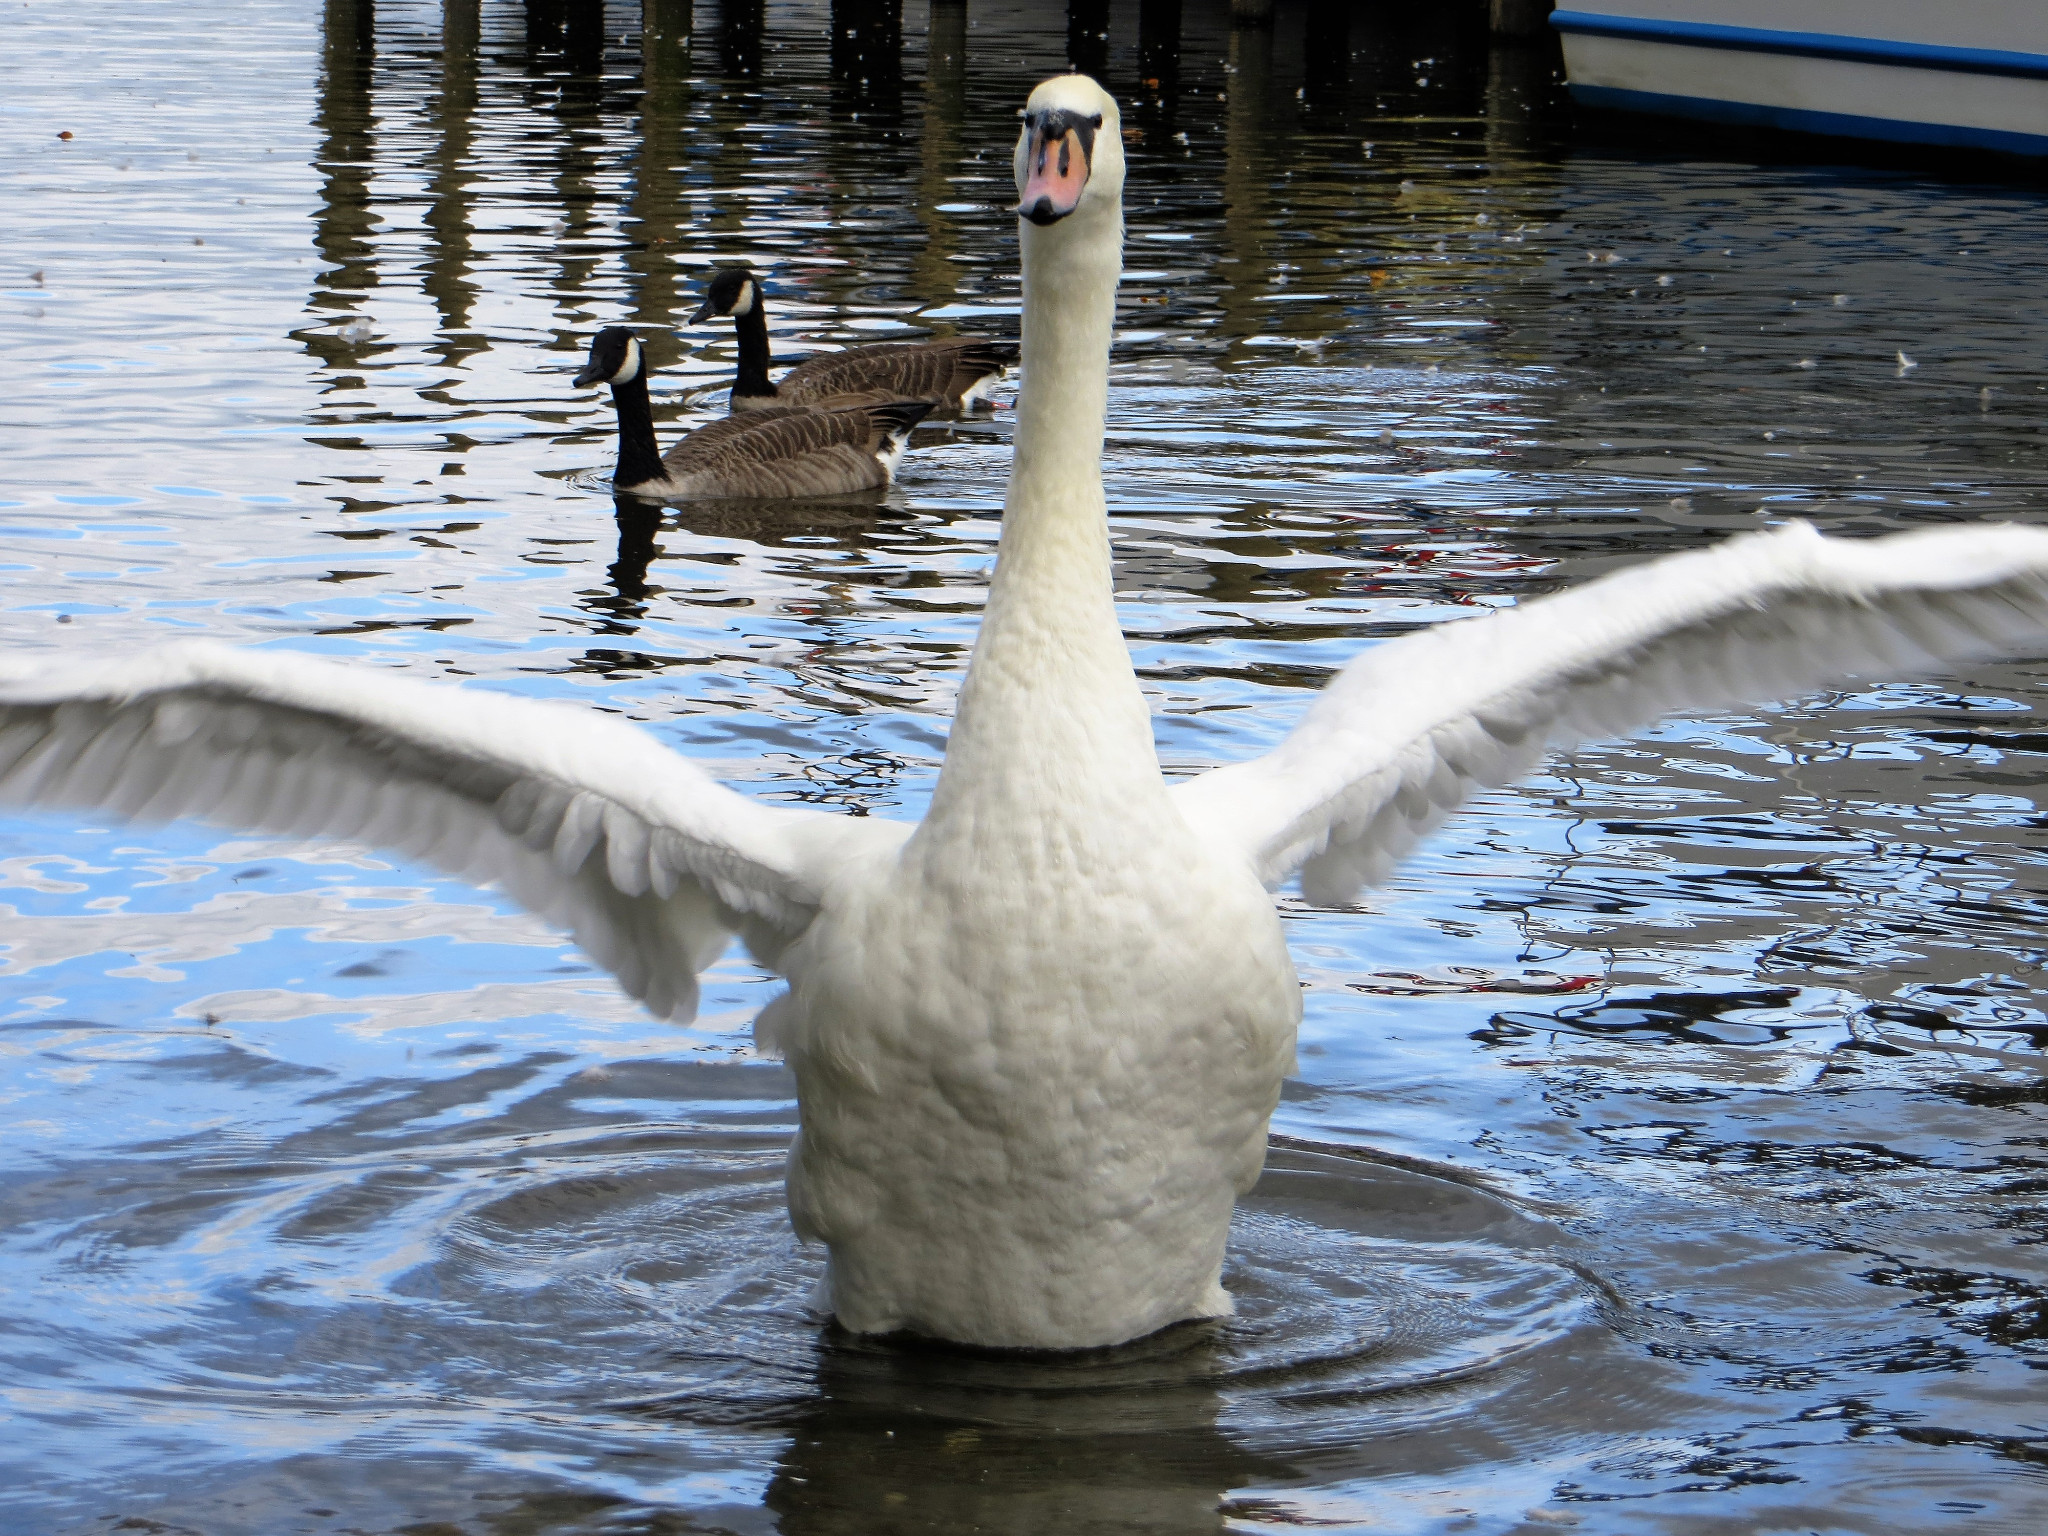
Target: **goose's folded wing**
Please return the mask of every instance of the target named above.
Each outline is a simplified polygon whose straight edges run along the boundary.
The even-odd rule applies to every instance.
[[[1173,791],[1185,818],[1218,846],[1243,853],[1270,886],[1299,869],[1311,900],[1337,904],[1379,878],[1476,786],[1505,784],[1530,769],[1548,747],[1627,733],[1672,710],[1783,698],[1860,673],[1893,677],[1967,656],[2048,650],[2048,532],[2019,526],[1934,530],[1871,540],[1828,540],[1798,525],[1634,567],[1485,618],[1452,622],[1381,644],[1341,669],[1288,737],[1263,757],[1201,774]]]
[[[844,403],[832,409],[777,408],[757,409],[717,420],[687,435],[664,457],[671,474],[681,474],[706,470],[729,472],[751,468],[785,466],[838,449],[869,451],[878,433],[867,409]]]
[[[805,927],[834,866],[866,848],[901,840],[901,826],[757,804],[722,786],[632,724],[581,707],[406,679],[372,666],[341,666],[293,653],[241,651],[201,642],[87,665],[0,666],[0,804],[88,808],[151,821],[188,817],[238,829],[366,841],[481,883],[496,882],[526,907],[563,927],[657,1017],[687,1018],[695,1011],[696,976],[738,928],[770,955]]]
[[[981,378],[1015,361],[1015,349],[977,339],[955,338],[937,342],[880,345],[811,357],[782,377],[777,387],[782,397],[817,402],[831,397],[873,395],[883,398],[954,400]]]

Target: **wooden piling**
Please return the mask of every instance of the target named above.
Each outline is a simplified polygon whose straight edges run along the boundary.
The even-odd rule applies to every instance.
[[[1539,36],[1548,30],[1548,19],[1555,6],[1555,0],[1489,0],[1490,29],[1496,35],[1522,38]]]

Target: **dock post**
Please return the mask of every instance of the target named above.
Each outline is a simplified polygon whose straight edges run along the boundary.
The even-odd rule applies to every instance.
[[[1109,0],[1068,0],[1067,50],[1070,67],[1075,71],[1099,79],[1106,72],[1108,51]]]
[[[1490,30],[1496,35],[1523,38],[1540,36],[1547,30],[1549,17],[1555,5],[1555,0],[1489,0]]]

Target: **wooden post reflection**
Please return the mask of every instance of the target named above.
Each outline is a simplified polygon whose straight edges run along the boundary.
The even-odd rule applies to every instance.
[[[327,265],[317,279],[310,306],[317,310],[344,311],[358,308],[357,292],[376,286],[375,251],[370,236],[376,220],[370,205],[370,172],[375,140],[371,96],[374,62],[375,18],[373,0],[327,0],[323,16],[322,69],[314,123],[321,137],[314,162],[321,175],[320,203],[313,242]],[[352,358],[355,346],[333,331],[322,329],[303,333],[308,348],[329,366]]]
[[[1139,118],[1148,143],[1161,144],[1175,121],[1179,90],[1182,12],[1181,0],[1140,0],[1138,16]]]
[[[1265,211],[1272,195],[1271,125],[1269,103],[1274,38],[1269,27],[1233,27],[1229,37],[1230,74],[1225,111],[1225,162],[1222,179],[1225,243],[1234,260],[1223,297],[1225,335],[1234,339],[1254,335],[1262,328],[1264,315],[1255,302],[1266,291]]]
[[[640,332],[655,370],[671,364],[677,352],[671,329],[678,323],[678,255],[682,222],[681,169],[686,162],[685,136],[690,104],[691,0],[642,0],[642,90],[635,172],[626,215],[629,239],[624,261],[632,275],[632,316],[650,328]]]
[[[959,247],[952,216],[938,211],[938,205],[951,200],[955,189],[948,178],[958,172],[967,106],[966,62],[968,23],[967,0],[932,0],[927,37],[923,121],[918,135],[919,161],[918,194],[920,217],[926,235],[912,258],[913,292],[925,304],[945,303],[956,293],[956,274],[950,258]]]
[[[1109,0],[1068,0],[1067,54],[1070,66],[1076,71],[1100,79],[1106,71],[1108,54]]]
[[[761,62],[762,35],[765,27],[764,0],[719,0],[718,44],[720,73],[728,77],[752,78],[758,75]]]
[[[468,164],[474,138],[474,121],[479,99],[478,59],[482,0],[444,0],[439,90],[430,109],[436,135],[424,222],[430,236],[422,283],[439,316],[437,351],[450,364],[486,348],[483,338],[469,332],[469,314],[478,286],[470,280],[472,203]]]
[[[836,93],[848,109],[889,124],[901,122],[901,0],[832,0],[829,51],[830,76],[841,89]]]
[[[1308,109],[1318,112],[1342,112],[1348,101],[1351,5],[1348,0],[1309,0],[1305,19],[1303,59],[1303,100]]]

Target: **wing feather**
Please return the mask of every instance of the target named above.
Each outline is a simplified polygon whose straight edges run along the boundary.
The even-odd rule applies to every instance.
[[[573,706],[420,682],[368,667],[342,667],[294,653],[237,651],[201,642],[116,661],[42,668],[0,667],[0,803],[108,810],[139,819],[195,818],[240,829],[366,841],[481,883],[497,883],[522,904],[572,932],[585,950],[660,1017],[687,1017],[695,1010],[696,975],[741,927],[773,953],[805,928],[838,861],[901,840],[907,828],[760,804],[724,788],[629,723]]]
[[[1263,757],[1204,773],[1173,790],[1186,819],[1220,846],[1238,850],[1275,887],[1299,869],[1310,899],[1336,904],[1379,879],[1477,786],[1498,786],[1526,773],[1552,747],[1634,731],[1672,710],[1783,698],[1847,676],[1921,672],[1964,657],[2048,649],[2048,531],[2021,527],[1929,530],[1874,540],[1830,540],[1798,524],[1637,567],[1483,618],[1446,624],[1381,644],[1341,669],[1287,739]]]

